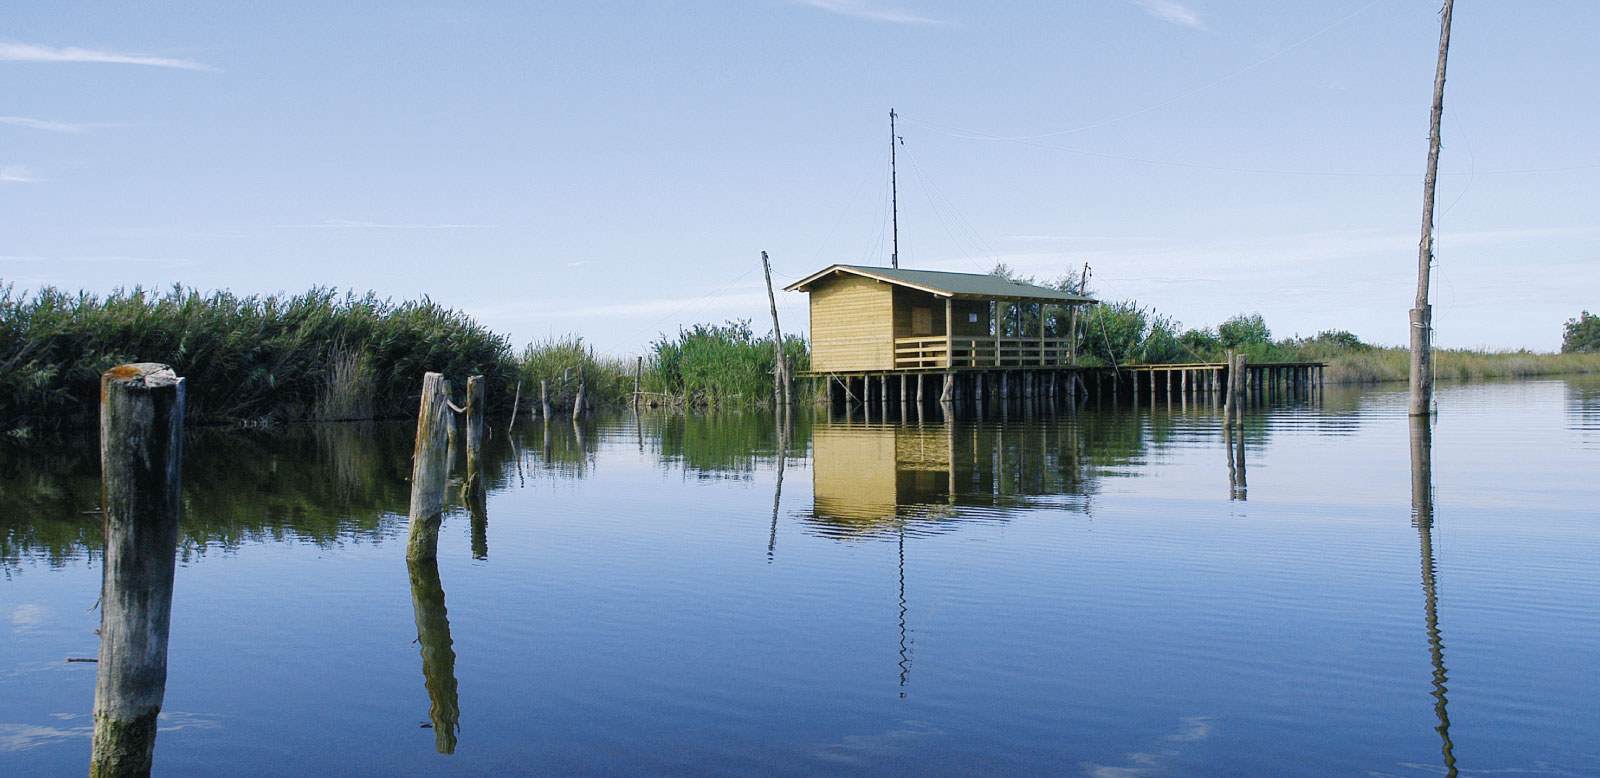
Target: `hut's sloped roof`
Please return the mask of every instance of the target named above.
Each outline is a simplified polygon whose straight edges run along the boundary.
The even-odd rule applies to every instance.
[[[961,298],[1077,304],[1093,303],[1098,301],[1086,296],[1035,285],[1015,282],[993,275],[836,264],[813,274],[787,287],[786,291],[810,291],[812,286],[836,274],[851,274],[875,279],[884,282],[918,289],[940,296]]]

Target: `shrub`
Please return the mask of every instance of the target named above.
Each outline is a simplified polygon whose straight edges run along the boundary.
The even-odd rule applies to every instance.
[[[1239,314],[1218,325],[1218,337],[1224,347],[1231,348],[1253,345],[1271,345],[1271,334],[1263,318],[1259,313],[1249,315]]]
[[[1561,353],[1600,353],[1600,317],[1592,314],[1585,310],[1579,317],[1568,320],[1565,326]]]

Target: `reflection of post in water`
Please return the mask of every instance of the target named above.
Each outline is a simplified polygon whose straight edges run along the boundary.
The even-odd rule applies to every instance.
[[[432,560],[408,562],[415,617],[426,686],[430,700],[430,713],[437,752],[450,755],[456,749],[459,724],[459,704],[454,667],[455,661],[442,586],[436,562]]]
[[[119,366],[103,374],[101,382],[101,449],[103,473],[105,546],[103,564],[101,633],[93,718],[91,776],[149,776],[167,672],[167,652],[178,529],[184,384],[167,365],[137,364]]]
[[[1442,635],[1438,625],[1436,572],[1431,537],[1434,514],[1431,475],[1431,418],[1424,415],[1410,417],[1412,494],[1412,519],[1419,532],[1422,581],[1425,603],[1425,616],[1432,667],[1432,695],[1435,699],[1435,712],[1440,724],[1435,728],[1442,740],[1442,756],[1448,778],[1453,778],[1458,774],[1449,733],[1449,721],[1447,709],[1447,675],[1444,663]]]
[[[787,419],[787,407],[775,413],[777,461],[774,501],[769,541],[768,556],[769,564],[773,561],[775,554],[776,533],[780,506],[788,440]]]
[[[579,477],[582,477],[585,463],[587,458],[587,444],[584,424],[576,414],[572,417],[572,426],[576,448],[576,459]]]
[[[1230,499],[1243,501],[1247,499],[1247,476],[1245,446],[1245,432],[1242,423],[1236,433],[1231,427],[1227,429],[1227,452],[1229,468],[1231,492]]]
[[[467,489],[466,502],[470,518],[472,555],[474,559],[487,559],[487,525],[486,492],[481,489],[477,490]]]

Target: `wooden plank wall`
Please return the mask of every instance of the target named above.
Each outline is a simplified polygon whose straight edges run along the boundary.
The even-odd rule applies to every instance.
[[[892,370],[893,298],[891,285],[868,278],[845,276],[817,284],[809,294],[812,344],[812,370],[818,372],[880,370]],[[942,327],[942,303],[939,318]],[[908,309],[906,327],[910,326]]]

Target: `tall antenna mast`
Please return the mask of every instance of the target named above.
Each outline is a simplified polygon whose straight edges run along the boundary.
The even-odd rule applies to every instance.
[[[897,209],[896,151],[896,142],[895,125],[896,113],[892,108],[889,114],[891,129],[891,181],[892,203],[893,247],[891,257],[892,267],[898,269],[898,232]]]

